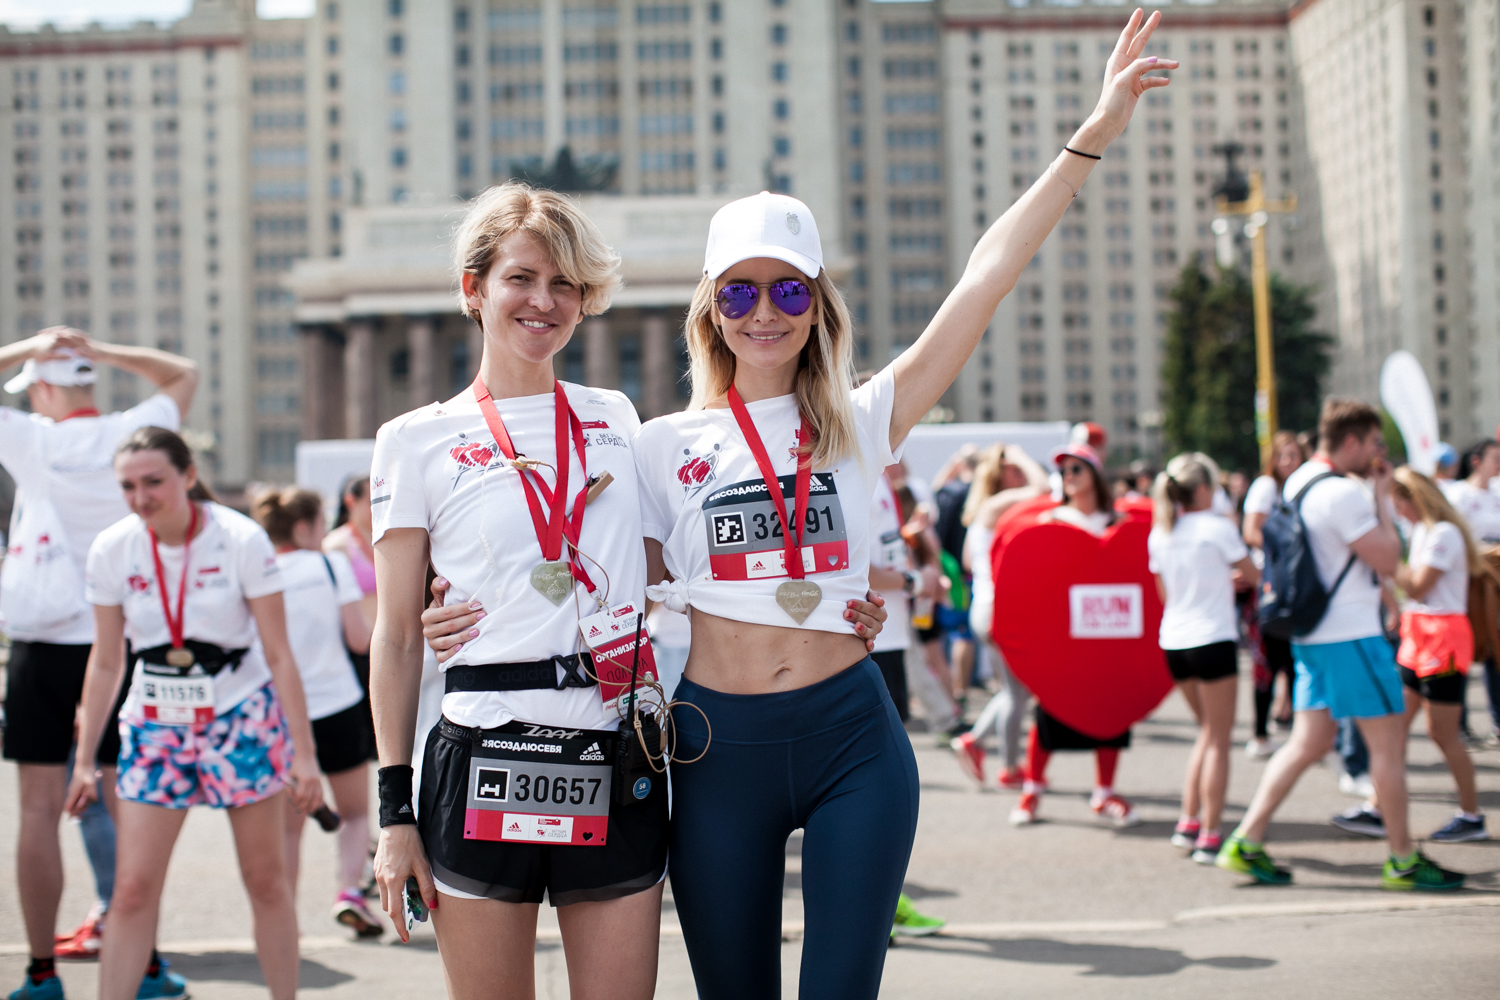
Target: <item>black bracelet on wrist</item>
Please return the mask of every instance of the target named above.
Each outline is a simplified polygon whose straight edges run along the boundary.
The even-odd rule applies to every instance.
[[[1096,161],[1102,160],[1102,156],[1090,154],[1074,149],[1069,146],[1065,146],[1064,151]]]
[[[397,825],[415,825],[416,821],[412,803],[413,768],[404,764],[379,768],[378,773],[379,823],[381,828]]]

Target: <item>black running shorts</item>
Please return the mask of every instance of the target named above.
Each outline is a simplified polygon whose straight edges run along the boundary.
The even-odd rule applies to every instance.
[[[319,768],[325,774],[336,774],[367,763],[373,755],[374,741],[368,698],[364,698],[354,706],[311,722]]]
[[[4,758],[22,763],[65,765],[74,741],[75,714],[80,700],[91,644],[60,644],[14,640],[11,646],[5,700]]]
[[[1454,670],[1421,678],[1409,668],[1402,666],[1399,669],[1404,686],[1431,702],[1441,704],[1462,705],[1465,697],[1467,677],[1467,673]]]
[[[1228,640],[1194,648],[1164,651],[1170,672],[1175,681],[1195,679],[1202,681],[1213,681],[1233,676],[1237,673],[1237,648],[1235,642]]]
[[[628,807],[610,805],[605,846],[554,845],[464,839],[474,729],[464,730],[443,718],[427,737],[419,796],[418,824],[434,877],[444,885],[472,895],[514,903],[540,903],[545,895],[554,907],[580,902],[611,900],[641,892],[659,883],[665,875],[669,840],[667,775],[658,776],[641,802]],[[480,731],[480,739],[514,739],[515,722],[501,729]]]

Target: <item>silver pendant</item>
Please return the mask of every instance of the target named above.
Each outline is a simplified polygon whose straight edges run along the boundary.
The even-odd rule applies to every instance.
[[[776,592],[776,601],[789,616],[799,625],[805,622],[821,601],[821,587],[812,581],[804,580],[787,580],[779,585]]]
[[[531,586],[556,606],[560,606],[572,591],[573,579],[568,562],[559,560],[540,563],[533,568],[530,575]]]

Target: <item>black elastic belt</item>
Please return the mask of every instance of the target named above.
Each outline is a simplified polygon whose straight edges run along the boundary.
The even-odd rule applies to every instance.
[[[594,660],[587,651],[569,656],[555,656],[536,662],[471,665],[462,665],[445,670],[445,693],[462,692],[498,692],[532,690],[558,690],[596,686],[597,681],[593,675]],[[562,669],[562,680],[558,680],[558,668]]]
[[[249,651],[248,647],[228,649],[214,644],[186,638],[183,645],[194,653],[195,663],[203,668],[204,673],[213,676],[226,669],[233,671]],[[135,659],[154,665],[169,666],[166,658],[168,651],[172,648],[169,643],[133,652]]]

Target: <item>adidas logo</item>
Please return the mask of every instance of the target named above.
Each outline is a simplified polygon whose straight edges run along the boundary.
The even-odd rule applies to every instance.
[[[518,822],[514,822],[507,828],[507,832],[514,833],[521,833],[521,828]]]
[[[398,811],[398,815],[410,814],[412,811],[410,804],[403,804]]]
[[[581,761],[603,761],[605,758],[598,743],[594,742],[591,746],[581,753],[579,759]]]

